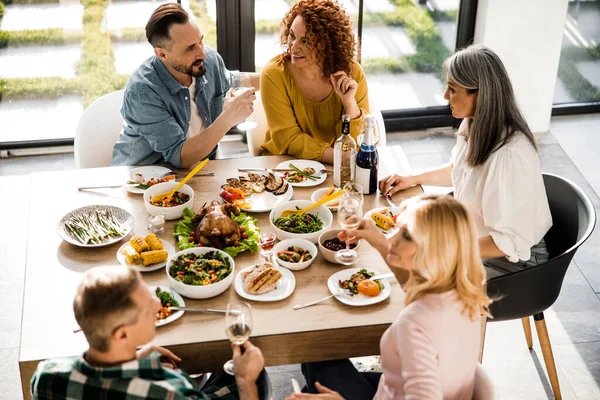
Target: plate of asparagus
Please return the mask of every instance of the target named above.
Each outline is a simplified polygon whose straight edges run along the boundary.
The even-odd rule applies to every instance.
[[[76,246],[83,247],[98,247],[107,246],[120,241],[132,231],[134,226],[134,218],[130,213],[123,209],[115,206],[105,205],[94,205],[79,208],[70,212],[61,218],[58,225],[58,234],[64,240]]]

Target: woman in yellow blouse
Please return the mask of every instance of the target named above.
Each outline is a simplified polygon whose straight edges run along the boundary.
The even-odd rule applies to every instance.
[[[362,116],[369,111],[367,81],[361,66],[354,60],[355,40],[350,20],[336,0],[301,0],[292,7],[282,22],[283,30],[280,43],[286,48],[284,53],[273,58],[261,71],[261,94],[269,128],[262,146],[264,154],[289,154],[298,158],[319,160],[329,164],[333,163],[333,143],[341,134],[341,119],[343,114],[351,115],[351,134],[355,139],[362,128]]]

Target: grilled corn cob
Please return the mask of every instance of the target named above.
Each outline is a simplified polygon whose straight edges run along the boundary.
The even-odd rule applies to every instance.
[[[393,219],[382,214],[380,213],[376,212],[372,214],[371,213],[371,217],[376,224],[378,226],[384,230],[388,230],[392,228],[394,225]]]
[[[153,264],[162,262],[167,260],[168,256],[168,252],[165,250],[154,250],[152,251],[148,251],[141,253],[141,257],[143,265],[146,266]]]
[[[127,263],[132,264],[139,264],[141,261],[140,254],[136,252],[134,248],[131,246],[126,246],[123,251],[124,254],[126,258]]]
[[[160,240],[157,236],[156,234],[152,233],[145,237],[145,241],[147,242],[150,247],[150,250],[163,250],[163,246]]]
[[[130,245],[139,253],[141,253],[150,250],[150,246],[149,245],[143,237],[137,236],[133,236],[130,241]]]

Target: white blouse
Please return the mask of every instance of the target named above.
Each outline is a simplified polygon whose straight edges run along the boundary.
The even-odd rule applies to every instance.
[[[451,152],[452,176],[455,198],[462,202],[471,213],[478,237],[491,236],[497,246],[511,262],[530,259],[530,248],[541,240],[552,225],[552,220],[544,186],[538,154],[524,134],[517,134],[506,144],[490,155],[484,164],[476,167],[469,166],[465,160],[468,148],[465,138],[468,120],[463,120],[457,133],[457,143]]]

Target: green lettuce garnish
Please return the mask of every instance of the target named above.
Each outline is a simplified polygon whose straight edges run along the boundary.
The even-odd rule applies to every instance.
[[[260,229],[256,226],[257,220],[244,213],[240,213],[237,217],[232,212],[231,217],[237,224],[244,228],[249,238],[240,240],[240,246],[236,247],[231,246],[221,249],[232,257],[236,256],[241,252],[248,250],[254,253],[258,251],[258,246]],[[196,228],[198,224],[192,222],[192,218],[196,215],[193,211],[186,207],[183,212],[183,218],[175,224],[173,236],[177,239],[177,247],[181,250],[197,247],[196,243],[190,243],[189,239],[191,234]]]

